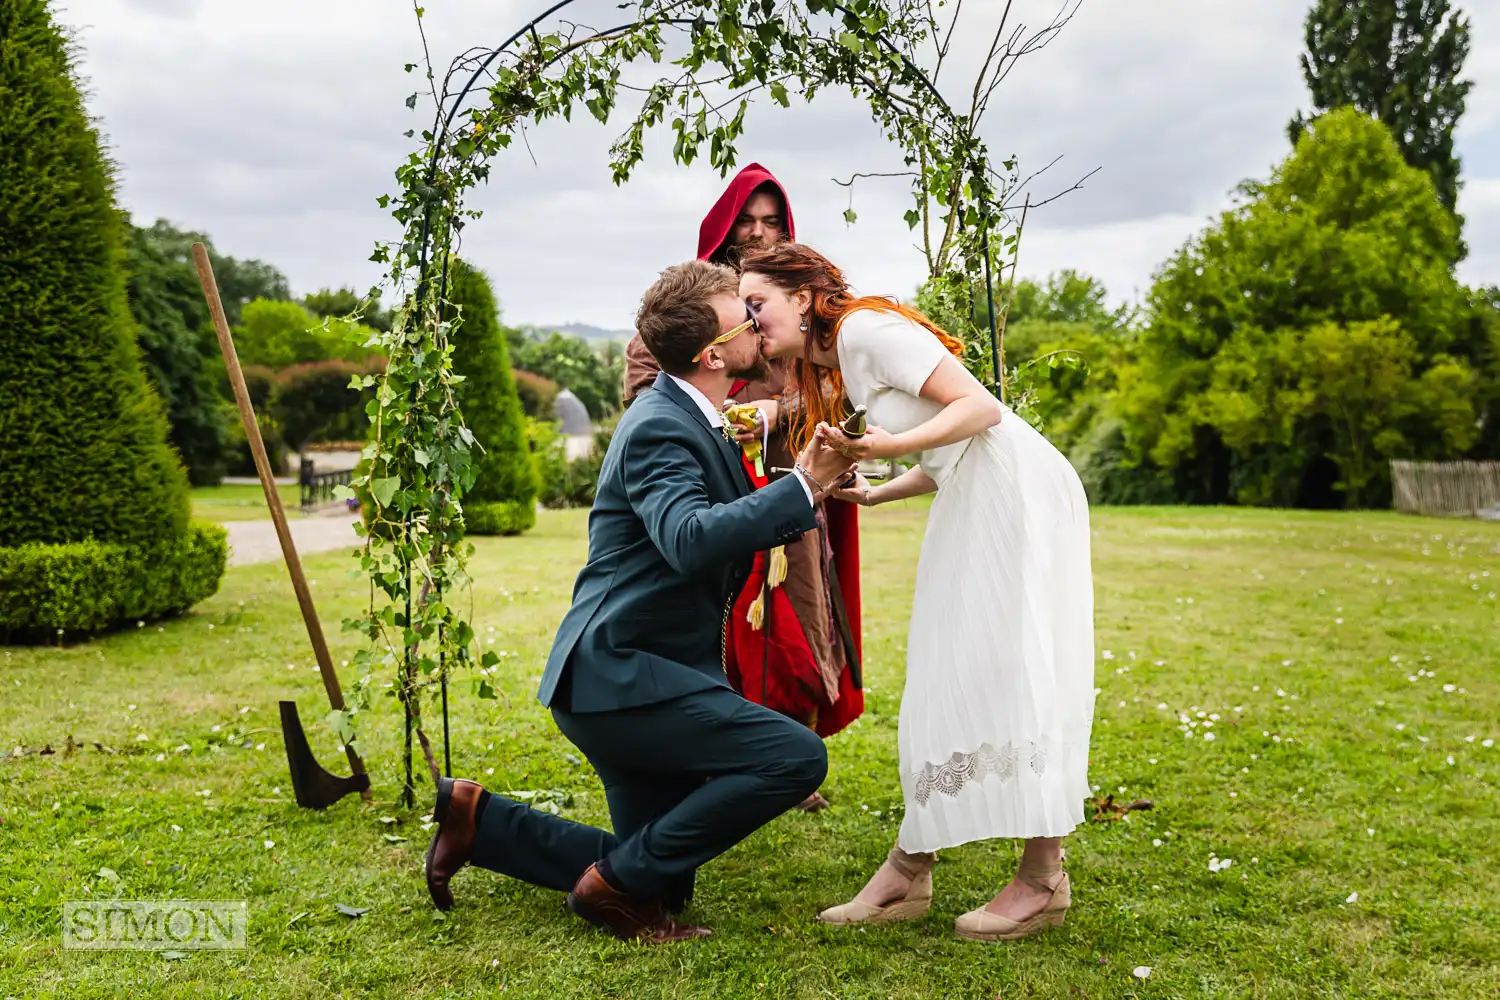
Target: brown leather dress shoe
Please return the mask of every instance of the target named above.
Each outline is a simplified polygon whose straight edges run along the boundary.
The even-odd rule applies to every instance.
[[[597,863],[587,869],[567,898],[567,906],[575,914],[590,923],[607,930],[619,938],[647,943],[668,943],[707,937],[712,933],[706,927],[677,924],[662,903],[631,896],[612,887],[602,876]]]
[[[432,816],[439,826],[426,855],[426,878],[429,892],[437,908],[444,911],[452,909],[454,902],[449,885],[450,878],[470,859],[476,834],[476,814],[482,786],[476,782],[462,779],[440,778],[438,785],[438,793]]]

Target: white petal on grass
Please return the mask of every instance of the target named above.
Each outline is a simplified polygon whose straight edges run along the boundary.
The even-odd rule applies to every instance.
[[[1345,901],[1346,904],[1352,904],[1358,902],[1358,891],[1354,892],[1352,891]]]
[[[1152,967],[1146,966],[1138,966],[1133,969],[1132,974],[1135,978],[1143,980],[1149,978],[1152,972]]]

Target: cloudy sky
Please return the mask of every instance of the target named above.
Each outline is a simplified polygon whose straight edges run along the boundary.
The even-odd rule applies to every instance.
[[[367,286],[381,275],[366,259],[375,241],[398,235],[374,199],[394,189],[393,171],[413,145],[400,134],[431,117],[404,107],[415,81],[401,67],[422,53],[409,0],[59,0],[60,17],[79,34],[91,112],[98,116],[119,167],[123,202],[142,222],[158,217],[210,234],[221,252],[274,262],[300,293],[326,286]],[[1307,0],[1089,0],[1053,44],[1023,61],[995,98],[984,131],[993,153],[1019,155],[1024,170],[1064,157],[1035,191],[1043,195],[1098,166],[1087,186],[1032,215],[1022,250],[1022,273],[1038,275],[1069,266],[1102,277],[1116,299],[1136,298],[1164,257],[1227,204],[1227,192],[1244,177],[1263,176],[1286,152],[1285,123],[1307,101],[1298,64]],[[508,321],[523,323],[581,322],[628,329],[641,292],[663,266],[693,256],[698,222],[724,183],[707,166],[679,167],[670,162],[670,132],[661,132],[634,179],[622,189],[611,185],[605,151],[626,118],[614,124],[548,122],[497,164],[488,187],[474,199],[487,216],[468,230],[464,252],[493,277]],[[856,171],[900,170],[900,159],[853,99],[828,94],[809,106],[756,108],[740,147],[742,163],[759,159],[777,174],[790,191],[801,239],[827,252],[864,292],[910,294],[924,271],[902,218],[909,198],[903,180],[862,180],[854,193],[857,225],[842,222],[849,194],[832,180]],[[1459,0],[1472,22],[1473,48],[1466,72],[1476,83],[1458,139],[1466,183],[1460,202],[1472,254],[1460,273],[1471,283],[1500,283],[1500,0]],[[438,67],[469,46],[495,43],[545,6],[542,0],[426,0],[428,41]],[[1040,26],[1056,10],[1057,0],[1017,0],[1018,20]],[[1000,0],[970,4],[985,21]]]

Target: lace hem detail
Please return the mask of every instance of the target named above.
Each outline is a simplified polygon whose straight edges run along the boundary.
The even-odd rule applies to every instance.
[[[914,798],[919,805],[926,805],[934,791],[950,797],[957,796],[967,784],[993,777],[1006,781],[1013,780],[1023,767],[1039,776],[1044,774],[1052,751],[1046,744],[1026,742],[1019,744],[1007,744],[999,749],[985,742],[976,752],[954,752],[950,758],[940,764],[928,763],[915,775]]]

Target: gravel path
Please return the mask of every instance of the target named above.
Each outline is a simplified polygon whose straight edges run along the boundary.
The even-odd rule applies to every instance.
[[[337,549],[352,549],[361,543],[353,527],[358,515],[336,510],[331,513],[288,521],[295,548],[300,556]],[[266,520],[226,522],[231,550],[229,565],[242,565],[283,559],[273,522]]]

